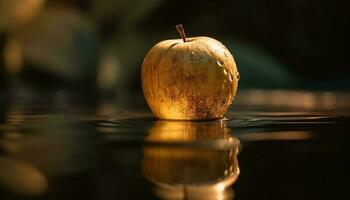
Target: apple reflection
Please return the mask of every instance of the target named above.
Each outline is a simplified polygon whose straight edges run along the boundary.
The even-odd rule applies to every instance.
[[[239,174],[239,168],[237,158],[241,146],[238,139],[232,136],[223,120],[218,120],[214,121],[200,122],[178,121],[157,121],[150,130],[143,149],[142,171],[144,175],[149,181],[155,185],[154,190],[155,195],[162,199],[233,199],[234,193],[231,187],[236,180]]]

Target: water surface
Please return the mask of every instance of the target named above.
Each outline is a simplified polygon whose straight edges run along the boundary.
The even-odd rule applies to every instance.
[[[338,100],[328,101],[324,93],[300,93],[302,101],[299,106],[293,102],[275,101],[268,103],[271,95],[282,95],[273,93],[258,93],[259,101],[250,99],[250,92],[242,95],[223,120],[201,122],[155,121],[146,107],[125,106],[111,101],[97,103],[92,105],[48,102],[17,104],[11,102],[3,103],[0,107],[0,199],[148,199],[332,199],[341,197],[345,193],[346,169],[346,143],[350,126],[350,113],[346,103],[347,96],[343,94]],[[324,98],[322,105],[311,107],[305,95]]]

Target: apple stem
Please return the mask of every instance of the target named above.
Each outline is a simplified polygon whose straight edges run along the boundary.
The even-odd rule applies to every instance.
[[[182,24],[177,24],[176,27],[176,29],[180,35],[183,40],[183,42],[187,42],[187,40],[184,29]]]

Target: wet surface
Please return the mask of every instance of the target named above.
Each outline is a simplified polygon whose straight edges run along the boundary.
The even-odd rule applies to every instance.
[[[201,122],[155,121],[145,107],[130,109],[112,102],[98,104],[94,107],[82,105],[55,106],[42,104],[26,104],[14,105],[10,103],[0,107],[0,199],[155,199],[335,199],[343,196],[347,182],[346,162],[348,158],[346,142],[349,138],[350,118],[350,110],[344,105],[339,109],[336,101],[327,107],[312,108],[303,106],[302,101],[299,107],[238,103],[227,114],[224,120]],[[342,97],[342,103],[347,99]]]

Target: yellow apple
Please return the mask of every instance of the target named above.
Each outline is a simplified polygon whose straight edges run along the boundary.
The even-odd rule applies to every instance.
[[[186,38],[182,25],[175,26],[183,39],[174,39],[162,41],[152,47],[144,59],[141,71],[141,79],[144,95],[155,117],[161,119],[184,120],[203,120],[219,118],[223,117],[233,100],[238,86],[239,74],[233,56],[229,51],[221,42],[209,37],[198,37]]]

